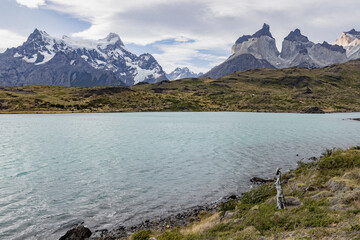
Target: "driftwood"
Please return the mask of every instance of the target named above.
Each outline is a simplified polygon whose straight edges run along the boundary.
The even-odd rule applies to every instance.
[[[276,176],[275,187],[277,191],[277,205],[278,209],[285,209],[285,199],[282,188],[281,177],[281,173],[280,169],[282,168],[277,168],[276,172]]]
[[[250,180],[250,182],[259,184],[270,183],[274,182],[274,179],[266,179],[258,177],[252,177]]]

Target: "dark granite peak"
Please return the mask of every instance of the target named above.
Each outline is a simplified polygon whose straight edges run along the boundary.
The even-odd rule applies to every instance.
[[[355,30],[356,29],[351,29],[350,31],[346,32],[346,33],[354,35],[359,35],[360,33],[360,32]]]
[[[321,45],[321,46],[326,48],[332,51],[336,51],[341,53],[345,53],[346,51],[342,46],[336,45],[332,45],[328,43],[325,40]]]
[[[268,36],[272,38],[273,38],[270,32],[270,26],[268,24],[264,23],[263,28],[258,31],[252,35],[243,35],[242,37],[238,38],[235,44],[240,44],[247,41],[251,38],[258,38],[262,36]]]
[[[295,30],[290,32],[288,36],[287,37],[286,36],[284,40],[292,41],[303,42],[307,42],[309,41],[307,37],[301,34],[301,31],[299,29],[295,29]]]
[[[272,38],[273,38],[270,32],[270,26],[268,24],[264,23],[263,27],[261,28],[263,29],[261,29],[254,34],[253,33],[252,37],[257,38],[261,37],[262,36],[268,36]]]

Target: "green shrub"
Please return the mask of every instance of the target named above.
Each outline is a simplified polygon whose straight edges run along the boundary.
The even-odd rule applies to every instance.
[[[328,157],[332,155],[335,150],[335,148],[331,149],[326,149],[323,153],[322,151],[321,157]]]
[[[148,240],[150,237],[151,231],[149,230],[142,230],[140,231],[139,231],[133,234],[132,236],[132,240]]]
[[[320,169],[344,169],[356,167],[360,167],[360,152],[357,150],[350,150],[346,151],[339,149],[334,152],[329,156],[325,157],[320,160],[319,165],[318,165]]]
[[[241,202],[245,204],[257,204],[263,202],[270,197],[275,195],[276,194],[276,190],[274,186],[274,184],[270,183],[268,184],[264,184],[257,187],[248,192],[244,193],[241,199]]]

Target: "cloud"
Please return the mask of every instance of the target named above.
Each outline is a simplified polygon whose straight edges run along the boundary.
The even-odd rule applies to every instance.
[[[161,65],[165,71],[169,73],[177,67],[191,67],[191,70],[195,72],[205,72],[214,66],[219,64],[225,60],[227,56],[217,56],[211,53],[199,49],[197,41],[193,41],[181,42],[176,41],[168,44],[163,44],[155,45],[162,53],[153,54],[154,56]]]
[[[6,29],[0,29],[0,40],[1,38],[0,45],[0,52],[2,52],[6,50],[6,48],[9,48],[14,46],[21,45],[26,39],[26,37],[18,34]]]
[[[45,0],[17,0],[15,1],[21,5],[31,8],[37,8],[45,4]]]

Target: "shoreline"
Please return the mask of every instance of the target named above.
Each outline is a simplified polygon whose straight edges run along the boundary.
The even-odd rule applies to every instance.
[[[292,111],[263,111],[255,110],[253,111],[105,111],[83,112],[61,111],[21,111],[1,112],[0,110],[0,115],[49,115],[54,114],[52,115],[79,114],[99,114],[110,113],[108,114],[115,113],[270,113],[268,114],[275,113],[280,113],[284,114],[289,113],[295,114],[310,115],[336,114],[343,113],[360,113],[360,111],[336,111],[320,113],[311,113]],[[350,118],[347,120],[353,120],[360,121],[360,118]]]
[[[159,216],[156,216],[150,219],[145,219],[136,224],[131,225],[127,226],[123,225],[120,225],[111,230],[107,229],[89,229],[94,232],[89,239],[96,240],[124,239],[139,231],[144,230],[161,231],[170,230],[179,227],[184,227],[189,224],[195,222],[199,222],[202,215],[210,214],[214,214],[220,210],[221,204],[225,204],[235,200],[240,200],[242,193],[240,195],[236,194],[230,194],[215,201],[214,202],[198,205],[184,209],[172,214]]]

